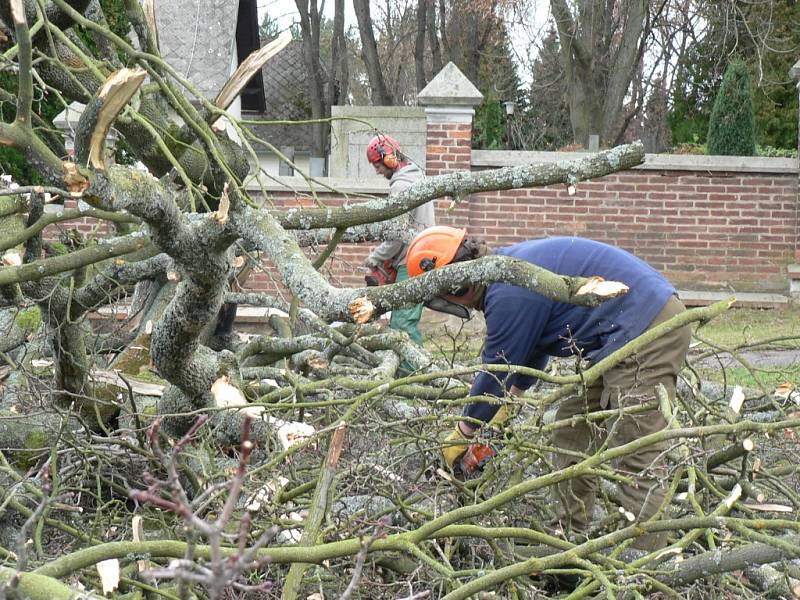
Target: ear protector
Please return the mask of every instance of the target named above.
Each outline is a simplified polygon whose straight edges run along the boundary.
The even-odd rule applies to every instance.
[[[378,144],[376,149],[384,166],[394,171],[399,166],[400,162],[397,156],[395,149],[390,146],[386,147],[382,144]]]

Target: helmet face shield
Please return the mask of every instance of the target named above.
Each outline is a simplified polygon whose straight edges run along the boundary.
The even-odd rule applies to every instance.
[[[432,310],[439,312],[456,316],[462,319],[470,319],[470,312],[467,307],[450,301],[441,297],[434,297],[424,303],[424,306]]]

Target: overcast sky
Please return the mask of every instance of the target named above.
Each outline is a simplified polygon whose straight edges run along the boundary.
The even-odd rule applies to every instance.
[[[524,14],[516,13],[510,16],[512,52],[519,66],[518,74],[524,83],[529,83],[530,64],[536,52],[535,47],[531,47],[529,40],[543,37],[543,31],[546,27],[549,14],[549,2],[545,0],[534,0],[517,4],[524,6]],[[258,0],[259,16],[259,21],[263,20],[264,14],[268,13],[270,17],[277,20],[281,29],[287,28],[294,22],[298,21],[299,17],[294,0]],[[357,26],[352,0],[345,0],[345,25]],[[323,12],[328,18],[333,19],[334,14],[334,0],[329,0],[324,3]]]
[[[268,13],[273,19],[277,19],[281,28],[286,28],[294,21],[300,20],[298,14],[294,0],[258,0],[259,18],[262,21],[264,13]],[[356,20],[352,2],[349,0],[345,0],[345,13],[346,25],[356,24]],[[327,1],[324,5],[324,15],[333,20],[334,12],[334,1]]]

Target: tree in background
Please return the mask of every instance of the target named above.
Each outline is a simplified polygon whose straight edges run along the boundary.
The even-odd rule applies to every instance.
[[[517,66],[512,56],[507,28],[503,21],[499,19],[497,35],[490,38],[480,56],[477,78],[474,82],[484,96],[484,102],[477,108],[474,121],[475,133],[473,140],[473,148],[494,149],[498,148],[517,149],[525,148],[515,133],[516,129],[515,125],[523,115],[527,107],[527,99],[517,72]],[[515,114],[511,119],[510,128],[506,121],[507,117],[503,104],[507,102],[514,102],[516,106]],[[510,129],[511,139],[507,138]]]
[[[753,105],[750,87],[750,78],[746,64],[740,60],[734,60],[727,68],[711,114],[708,137],[708,154],[750,156],[755,154],[755,135]]]
[[[377,105],[391,105],[393,101],[384,79],[384,70],[379,56],[377,43],[375,38],[369,0],[352,0],[358,24],[362,45],[362,57],[364,61],[372,93],[372,104]],[[392,57],[392,63],[396,65],[398,57]]]
[[[566,0],[551,0],[550,4],[559,36],[560,48],[560,62],[569,88],[568,101],[574,142],[586,145],[590,134],[600,135],[601,145],[614,144],[622,137],[626,123],[623,117],[623,108],[632,80],[644,53],[645,45],[657,13],[664,5],[646,0],[622,0],[609,4],[599,0],[571,3]]]
[[[503,148],[506,131],[503,120],[503,107],[500,101],[493,99],[485,99],[476,110],[474,120],[474,124],[473,147],[480,149],[498,149]]]
[[[667,119],[672,132],[673,144],[704,144],[707,137],[709,120],[715,94],[723,70],[717,71],[718,67],[715,61],[720,57],[709,54],[710,48],[702,42],[689,48],[679,64],[671,92],[671,107]]]
[[[746,14],[751,16],[748,22],[757,52],[743,56],[754,57],[748,61],[754,75],[753,102],[756,119],[755,124],[756,140],[759,145],[787,149],[796,149],[798,136],[797,124],[798,98],[794,82],[789,75],[789,71],[800,53],[800,5],[796,2],[772,2],[768,3],[757,3]]]
[[[522,110],[515,129],[515,136],[518,140],[518,147],[526,149],[547,150],[555,150],[572,142],[572,131],[567,100],[568,87],[564,72],[559,61],[560,46],[556,30],[551,26],[547,35],[544,39],[532,67],[532,80],[529,94],[526,103],[526,110]]]
[[[674,78],[670,87],[671,105],[669,121],[675,143],[705,143],[711,111],[728,62],[735,53],[744,60],[753,75],[752,87],[756,140],[759,145],[795,150],[797,135],[797,94],[788,73],[800,50],[800,4],[773,1],[753,3],[715,1],[695,5],[693,9],[704,26],[695,26],[690,41],[680,53]]]
[[[361,53],[369,86],[363,95],[355,91],[362,85],[354,79],[352,83],[356,99],[362,98],[376,105],[386,104],[409,105],[415,102],[417,93],[440,71],[445,61],[451,61],[484,93],[486,104],[478,108],[475,119],[476,139],[480,148],[499,147],[506,138],[502,102],[514,101],[518,107],[524,107],[526,101],[510,48],[509,35],[502,13],[507,2],[492,0],[435,2],[431,0],[398,0],[378,5],[356,0],[355,5],[362,45]]]

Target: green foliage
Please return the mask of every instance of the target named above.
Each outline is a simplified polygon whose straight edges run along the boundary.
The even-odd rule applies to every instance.
[[[518,119],[520,143],[519,147],[529,150],[555,150],[569,144],[574,140],[567,101],[567,82],[559,60],[560,46],[556,30],[551,28],[534,63],[528,105]]]
[[[30,168],[27,161],[21,152],[16,149],[0,145],[0,173],[11,176],[14,181],[22,185],[44,183],[35,169]],[[42,118],[46,124],[55,129],[52,125],[52,121],[64,107],[61,101],[54,95],[34,98],[33,105],[34,112]],[[0,87],[11,95],[16,97],[18,89],[18,83],[16,75],[10,72],[0,72]],[[12,122],[16,115],[16,106],[6,102],[0,102],[0,118],[4,122]]]
[[[734,60],[727,68],[713,107],[709,123],[708,144],[708,154],[724,155],[751,156],[755,154],[755,128],[752,97],[750,87],[750,77],[746,64],[740,60]]]
[[[685,142],[687,143],[681,143],[674,146],[672,152],[674,154],[682,154],[703,155],[707,155],[707,149],[705,144],[693,143]]]
[[[754,89],[754,108],[756,116],[756,139],[761,145],[797,149],[798,129],[798,96],[795,85],[788,73],[800,53],[800,2],[776,2],[771,4],[769,16],[769,44],[763,49],[758,67],[752,71],[760,74],[758,84]],[[765,8],[756,3],[753,9],[763,12]]]
[[[506,117],[503,102],[513,101],[518,110],[524,106],[525,99],[520,90],[521,88],[516,65],[512,57],[504,25],[499,24],[500,35],[493,36],[480,58],[477,86],[484,95],[484,101],[476,110],[474,124],[473,147],[479,149],[490,149],[513,148],[512,140],[507,139]]]
[[[110,31],[125,40],[131,30],[131,24],[125,8],[125,0],[100,0],[100,4]],[[98,47],[94,35],[81,26],[75,25],[73,28],[84,45],[90,50],[93,55],[98,56]],[[124,64],[128,62],[126,54],[121,50],[117,50],[117,54],[120,61]]]
[[[266,12],[259,27],[259,33],[260,41],[262,46],[277,38],[284,30],[280,25],[278,19],[273,18]],[[302,35],[299,24],[300,23],[294,22],[288,27],[293,39],[298,41],[302,41]],[[332,32],[332,20],[328,19],[323,16],[322,20],[329,23],[329,28]],[[321,39],[324,39],[324,35],[321,33]],[[321,40],[321,47],[325,45]],[[323,22],[323,28],[326,26]]]
[[[486,100],[476,109],[474,125],[473,147],[481,149],[499,149],[504,146],[505,128],[503,121],[503,108],[501,104],[498,100]]]
[[[773,146],[766,146],[756,145],[756,155],[762,157],[792,158],[798,158],[798,149],[777,148]]]
[[[42,323],[42,316],[39,307],[35,306],[21,310],[15,315],[15,322],[19,328],[25,331],[36,331]]]
[[[70,253],[70,249],[63,242],[57,241],[51,241],[49,244],[50,252],[55,256],[64,256]]]
[[[131,29],[131,24],[125,8],[125,0],[100,0],[100,4],[111,31],[121,38],[126,38]]]
[[[268,13],[265,13],[261,23],[259,26],[259,36],[262,45],[266,44],[278,37],[281,32],[281,29],[278,23],[277,19],[273,19]]]
[[[679,63],[675,80],[671,92],[672,108],[668,114],[667,121],[672,133],[673,144],[704,144],[707,136],[711,109],[721,73],[717,69],[717,65],[707,58],[709,50],[705,43],[701,42],[688,49],[685,58]]]
[[[684,54],[679,60],[671,94],[671,109],[668,119],[674,144],[693,143],[705,143],[708,130],[709,118],[728,58],[736,54],[747,58],[751,73],[757,73],[752,89],[756,141],[760,144],[777,148],[793,149],[797,147],[797,123],[798,99],[794,82],[787,76],[800,48],[800,2],[782,2],[746,3],[741,0],[711,0],[702,5],[702,17],[708,24],[705,36],[687,47]]]

